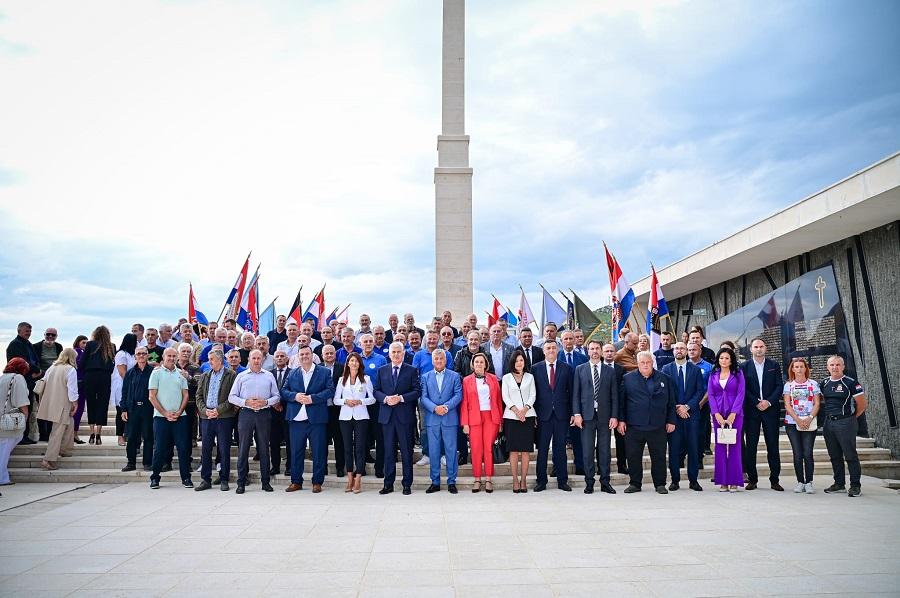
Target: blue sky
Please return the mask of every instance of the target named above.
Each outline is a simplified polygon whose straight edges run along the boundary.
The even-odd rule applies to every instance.
[[[413,311],[423,321],[433,312],[433,173],[440,122],[440,4],[437,0],[257,2],[5,2],[0,12],[0,70],[6,92],[0,96],[0,341],[9,340],[19,319],[59,328],[64,342],[105,322],[119,337],[133,321],[155,324],[185,315],[188,280],[207,314],[217,313],[247,251],[262,263],[261,294],[286,310],[301,282],[311,294],[326,282],[328,303],[352,303],[351,318],[365,310],[382,322],[389,311]],[[467,18],[467,123],[474,171],[475,307],[482,314],[492,292],[515,307],[521,283],[539,311],[538,281],[553,290],[575,288],[592,307],[608,302],[601,241],[605,239],[633,282],[647,274],[650,260],[662,267],[900,149],[900,6],[895,2],[497,2],[469,3]]]

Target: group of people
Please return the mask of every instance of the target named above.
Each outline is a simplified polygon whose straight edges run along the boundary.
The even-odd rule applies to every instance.
[[[493,493],[494,453],[509,454],[514,493],[527,493],[531,454],[537,449],[534,491],[545,491],[552,471],[558,489],[570,492],[567,447],[572,447],[576,475],[584,475],[586,493],[593,493],[598,477],[601,492],[611,493],[611,445],[615,437],[617,470],[630,476],[626,494],[642,491],[644,449],[649,449],[652,486],[661,495],[680,488],[680,471],[685,465],[690,489],[702,491],[697,476],[710,442],[714,443],[714,481],[722,491],[757,487],[756,455],[761,431],[767,446],[771,488],[781,491],[778,437],[782,418],[794,452],[798,492],[813,493],[813,445],[821,427],[834,470],[834,483],[825,492],[846,491],[845,460],[850,471],[850,497],[860,494],[860,467],[855,446],[857,419],[867,406],[861,385],[844,374],[842,357],[828,359],[829,378],[816,383],[804,358],[793,359],[785,383],[778,363],[766,357],[765,341],[758,338],[751,342],[752,358],[740,364],[732,344],[726,343],[715,353],[705,346],[702,329],[692,329],[685,343],[664,332],[660,349],[650,352],[648,337],[625,331],[618,344],[584,340],[584,333],[547,323],[539,340],[528,327],[513,335],[502,321],[486,328],[473,313],[455,328],[449,311],[421,329],[411,314],[388,316],[388,327],[374,325],[364,313],[356,330],[339,321],[315,330],[311,322],[295,323],[280,315],[267,335],[240,334],[233,319],[200,328],[195,321],[149,328],[137,323],[116,348],[105,325],[64,350],[49,327],[42,342],[30,343],[31,325],[23,321],[7,350],[8,363],[0,380],[5,412],[19,410],[27,414],[37,400],[38,435],[49,443],[41,467],[56,470],[59,457],[71,454],[83,412],[87,411],[92,443],[100,444],[110,405],[116,405],[116,433],[127,452],[126,472],[136,469],[139,448],[152,487],[157,489],[177,450],[181,484],[193,488],[191,447],[201,443],[199,492],[216,486],[229,491],[231,445],[238,444],[237,494],[247,491],[251,447],[255,442],[262,490],[272,492],[271,476],[281,473],[282,445],[289,493],[303,489],[307,448],[312,452],[311,492],[321,492],[327,469],[328,445],[334,444],[335,474],[347,478],[346,492],[359,493],[369,464],[384,482],[380,494],[394,492],[399,451],[401,491],[411,493],[414,465],[429,466],[430,494],[445,489],[456,495],[459,466],[472,459],[473,492]],[[7,460],[14,444],[32,442],[26,431],[0,432],[0,484],[8,483]],[[413,463],[417,438],[423,457]]]

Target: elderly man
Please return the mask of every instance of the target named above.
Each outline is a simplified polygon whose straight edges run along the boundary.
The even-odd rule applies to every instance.
[[[227,364],[229,368],[235,371],[235,373],[239,374],[248,369],[241,364],[241,355],[238,349],[232,349],[226,353]]]
[[[337,351],[336,356],[336,360],[346,363],[346,360],[350,353],[354,352],[358,353],[362,352],[360,348],[355,342],[355,332],[349,327],[341,331],[341,340],[342,346]]]
[[[210,370],[202,375],[199,382],[196,397],[196,407],[200,418],[201,436],[201,482],[194,490],[201,491],[212,488],[211,482],[213,459],[213,447],[217,445],[220,468],[220,491],[229,491],[229,485],[232,439],[236,414],[238,410],[228,399],[234,384],[237,374],[225,366],[223,353],[219,350],[212,350],[209,355]]]
[[[232,329],[230,330],[226,329],[226,342],[233,347],[238,348],[240,344],[240,335],[237,331]]]
[[[290,475],[291,465],[291,455],[289,431],[289,425],[284,416],[284,404],[280,401],[271,410],[272,417],[270,439],[270,475],[277,475],[281,470],[281,445],[285,443],[285,454],[286,452],[284,475]],[[277,350],[274,355],[274,364],[270,371],[275,378],[279,394],[283,388],[291,371],[285,351]]]
[[[246,367],[248,363],[250,352],[255,349],[256,337],[253,332],[244,332],[240,338],[240,346],[239,350],[240,356],[240,361],[241,365]]]
[[[173,337],[173,327],[169,324],[163,323],[159,325],[159,338],[157,343],[164,348],[177,348],[177,341]]]
[[[469,324],[468,320],[464,320],[460,327],[460,334],[454,340],[454,345],[458,347],[458,349],[466,346],[467,342],[468,334],[472,329],[471,325]]]
[[[192,353],[190,358],[192,362],[199,365],[198,357],[203,347],[195,338],[194,330],[190,324],[186,323],[180,326],[179,332],[181,340],[181,344],[186,344],[190,345],[192,349]]]
[[[627,332],[624,338],[624,346],[616,352],[615,362],[623,368],[626,374],[636,370],[638,366],[636,358],[639,340],[638,334]]]
[[[417,404],[421,394],[419,377],[415,369],[404,362],[404,349],[402,344],[395,342],[390,347],[390,363],[378,369],[377,374],[373,382],[375,398],[379,405],[378,421],[382,425],[385,446],[390,448],[392,453],[395,441],[399,443],[403,470],[402,485],[404,495],[410,495],[413,478],[413,428],[415,421]],[[378,493],[385,495],[392,492],[396,474],[396,462],[392,457],[384,462],[384,487]]]
[[[448,310],[443,310],[441,317],[441,328],[445,327],[449,327],[453,333],[454,337],[458,336],[459,332],[456,328],[452,326],[452,313]]]
[[[213,342],[204,348],[199,354],[197,361],[202,364],[208,361],[208,355],[214,344],[218,344],[222,346],[222,350],[226,354],[235,347],[227,344],[227,330],[223,328],[216,328],[213,334]]]
[[[301,336],[305,335],[308,339],[307,344],[313,351],[323,343],[316,338],[313,322],[308,320],[301,325],[300,330]]]
[[[61,344],[56,341],[58,334],[56,329],[51,327],[46,329],[43,339],[33,345],[35,354],[39,360],[40,366],[40,372],[42,377],[59,356],[63,348]],[[39,441],[48,441],[51,433],[51,422],[40,418],[37,421],[39,432]]]
[[[286,330],[287,318],[285,315],[278,315],[275,322],[276,326],[275,329],[269,331],[265,334],[269,340],[270,354],[274,354],[279,344],[283,341],[287,340],[287,334]]]
[[[394,335],[398,332],[399,320],[398,315],[393,313],[388,315],[388,328],[385,332],[385,338],[386,342],[390,343],[394,341]]]
[[[327,400],[334,397],[334,385],[332,375],[327,369],[314,364],[312,350],[308,347],[303,347],[299,352],[300,363],[297,369],[292,370],[280,392],[282,401],[285,406],[285,417],[290,426],[291,466],[291,483],[285,492],[294,492],[302,489],[307,442],[311,448],[313,461],[312,484],[312,493],[321,493],[326,468],[327,452],[326,428],[328,421]]]
[[[364,334],[371,334],[373,331],[370,326],[371,324],[371,317],[367,314],[361,314],[359,317],[359,327],[355,334],[355,340],[358,344],[360,341],[360,337]]]
[[[827,365],[829,376],[820,383],[823,403],[820,413],[824,413],[824,438],[833,469],[834,483],[824,490],[829,494],[842,492],[846,489],[845,460],[849,471],[850,488],[847,492],[849,497],[858,497],[861,492],[861,469],[856,446],[856,440],[859,418],[865,413],[867,402],[863,387],[857,380],[845,375],[845,364],[843,356],[835,355],[828,358]]]
[[[668,436],[669,448],[669,467],[671,478],[669,490],[678,490],[680,486],[680,466],[686,455],[689,486],[693,491],[703,491],[698,482],[699,460],[700,451],[699,446],[700,402],[706,393],[707,385],[703,371],[688,360],[686,343],[678,342],[672,347],[674,360],[662,367],[661,371],[669,377],[676,390],[676,429]],[[667,356],[657,356],[658,360]]]
[[[507,371],[514,347],[505,342],[506,338],[502,325],[494,324],[490,329],[490,342],[486,343],[481,346],[481,351],[486,354],[490,355],[493,370],[499,381]]]
[[[292,322],[286,325],[286,340],[279,342],[276,348],[276,350],[284,351],[289,359],[299,352],[299,345],[298,341],[299,333],[299,327],[294,323]]]
[[[417,331],[421,338],[424,334],[424,330],[416,326],[415,319],[412,313],[405,313],[404,316],[404,322],[407,328],[408,332]]]
[[[417,369],[420,378],[433,369],[432,356],[433,352],[438,349],[438,334],[433,331],[428,331],[425,336],[426,342],[424,347],[414,354],[412,365]],[[430,460],[429,441],[429,436],[426,430],[426,408],[420,400],[418,408],[419,422],[419,437],[423,456],[415,465],[428,465]],[[445,358],[445,363],[452,363],[453,357],[449,351],[444,350]]]
[[[431,484],[425,493],[433,493],[440,490],[441,453],[446,454],[446,471],[448,490],[452,495],[457,493],[456,481],[458,469],[457,454],[457,442],[459,423],[459,407],[462,401],[462,388],[461,377],[454,371],[447,368],[447,351],[436,347],[431,354],[432,368],[421,376],[421,394],[420,404],[424,410],[425,432],[423,436],[423,445],[427,445],[427,449],[423,447],[423,452],[427,450],[429,454]],[[426,436],[428,441],[424,442]]]
[[[456,352],[460,349],[459,345],[455,344],[454,339],[455,334],[454,329],[448,326],[444,326],[440,329],[439,336],[439,346],[443,349],[451,354],[451,356],[455,356]],[[452,364],[452,357],[451,362]]]
[[[384,357],[387,362],[389,354],[389,343],[386,339],[386,335],[384,327],[379,325],[373,326],[373,335],[374,341],[373,350]]]
[[[280,397],[275,378],[270,372],[262,369],[263,355],[259,350],[252,350],[249,359],[249,368],[237,375],[227,401],[241,409],[238,421],[239,443],[237,494],[244,494],[249,472],[249,457],[250,447],[255,435],[256,441],[256,451],[260,458],[260,474],[263,491],[272,492],[273,488],[270,483],[269,441],[271,425],[271,417],[269,409],[280,401]]]
[[[649,449],[651,461],[651,476],[657,493],[666,495],[666,446],[667,434],[674,432],[676,420],[676,392],[668,376],[653,369],[653,355],[648,350],[637,354],[637,370],[623,375],[623,395],[620,399],[618,431],[625,436],[630,482],[624,493],[640,492],[643,478],[642,458],[645,446]]]
[[[149,379],[149,400],[154,408],[153,428],[154,446],[150,484],[150,489],[159,489],[160,473],[174,445],[177,450],[182,485],[186,488],[194,488],[191,478],[191,450],[189,422],[185,412],[189,397],[187,380],[175,366],[177,352],[170,347],[163,351],[161,367],[155,368]]]
[[[153,407],[149,400],[149,381],[154,368],[148,362],[148,352],[146,347],[137,347],[134,355],[136,362],[135,366],[128,370],[123,380],[122,398],[121,402],[122,418],[126,423],[127,429],[127,438],[126,451],[127,465],[120,470],[125,472],[136,470],[137,451],[143,441],[142,465],[144,471],[151,471],[152,462],[153,434]]]
[[[255,340],[255,348],[261,351],[264,356],[263,365],[263,369],[270,370],[273,368],[275,363],[273,355],[269,351],[269,340],[267,336],[258,335]]]

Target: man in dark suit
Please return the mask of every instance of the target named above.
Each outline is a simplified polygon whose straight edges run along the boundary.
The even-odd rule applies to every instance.
[[[312,489],[313,493],[321,492],[325,474],[327,457],[326,428],[328,421],[327,401],[334,397],[334,385],[331,374],[324,368],[314,364],[312,350],[307,346],[299,350],[300,367],[293,370],[288,377],[281,391],[282,400],[285,404],[285,419],[289,422],[291,441],[291,483],[285,491],[292,492],[302,489],[306,447],[309,440],[313,460]]]
[[[544,353],[542,349],[533,344],[533,331],[529,328],[523,328],[519,334],[519,339],[520,343],[517,348],[522,350],[525,355],[526,361],[526,366],[525,371],[529,373],[533,364],[544,360]]]
[[[764,435],[770,472],[770,485],[773,490],[784,491],[779,482],[781,465],[779,447],[780,410],[784,382],[779,364],[773,360],[766,358],[766,344],[761,338],[755,338],[751,344],[752,358],[741,366],[745,380],[745,391],[743,432],[745,445],[742,458],[744,470],[748,478],[747,490],[756,489],[758,483],[757,454],[761,426]]]
[[[558,354],[558,360],[568,365],[574,375],[575,368],[580,365],[588,361],[588,357],[575,350],[575,337],[574,332],[570,330],[566,330],[560,334],[559,338],[561,342],[562,347]],[[571,444],[573,452],[573,458],[575,462],[575,471],[576,475],[586,475],[583,466],[583,458],[580,431],[573,426],[569,430],[568,442]]]
[[[680,482],[680,464],[687,454],[687,471],[690,488],[696,491],[703,491],[698,482],[699,464],[699,440],[700,402],[706,391],[705,378],[701,369],[687,359],[687,345],[679,341],[673,348],[674,361],[663,366],[660,370],[669,377],[676,391],[676,422],[675,431],[669,434],[669,469],[672,480],[668,490],[678,490]]]
[[[291,467],[291,453],[289,439],[289,425],[284,416],[284,405],[280,403],[270,410],[272,419],[271,425],[269,451],[271,468],[270,475],[275,475],[281,472],[281,445],[284,441],[286,446],[285,475],[289,475]],[[277,388],[281,391],[292,369],[288,365],[288,358],[286,352],[278,349],[274,354],[275,366],[270,370],[276,380]]]
[[[620,399],[620,420],[617,428],[625,436],[630,482],[624,493],[641,492],[643,473],[642,459],[645,444],[650,452],[652,480],[657,493],[668,494],[665,484],[666,474],[666,434],[674,431],[676,415],[675,410],[676,395],[673,385],[666,375],[653,369],[653,355],[648,350],[637,353],[638,369],[623,376],[623,395]]]
[[[611,343],[603,344],[602,352],[604,365],[614,368],[617,387],[617,396],[621,399],[623,391],[623,378],[625,371],[621,365],[615,362],[616,352],[615,345]],[[627,459],[627,454],[625,446],[624,436],[618,432],[618,427],[613,433],[615,440],[616,452],[617,472],[621,474],[628,474]],[[621,421],[621,412],[618,417]]]
[[[535,409],[538,421],[538,453],[536,467],[537,483],[534,488],[535,493],[545,490],[548,481],[547,466],[548,454],[552,439],[554,469],[559,489],[569,491],[566,448],[566,440],[570,426],[574,421],[571,413],[572,405],[572,387],[574,378],[572,368],[557,359],[558,348],[555,343],[549,342],[544,345],[545,360],[534,364],[531,373],[534,377],[536,393]]]
[[[345,477],[345,458],[343,448],[343,441],[339,422],[340,406],[334,406],[333,398],[328,400],[329,421],[326,431],[326,445],[334,445],[335,467],[337,477]],[[328,370],[332,375],[332,381],[336,388],[344,369],[344,363],[336,361],[336,349],[330,345],[321,345],[322,350],[321,354],[322,360],[321,366]]]
[[[393,447],[395,442],[399,443],[402,466],[402,486],[404,495],[410,495],[413,478],[413,433],[416,422],[417,406],[421,393],[418,372],[414,367],[404,362],[405,349],[401,343],[395,341],[389,348],[390,363],[378,369],[373,385],[375,398],[379,405],[378,419],[383,429],[383,436],[386,447]],[[392,458],[386,458],[384,465],[384,487],[378,492],[383,495],[393,492],[393,486],[396,475],[396,461]]]
[[[612,494],[616,493],[610,483],[611,456],[610,441],[611,431],[618,425],[618,392],[615,370],[602,364],[601,343],[596,340],[591,340],[588,345],[589,361],[576,367],[574,377],[572,407],[575,426],[581,430],[581,443],[583,450],[583,466],[586,484],[584,491],[587,495],[593,493],[595,481],[594,476],[595,470],[594,455],[597,450],[601,487],[602,492]]]

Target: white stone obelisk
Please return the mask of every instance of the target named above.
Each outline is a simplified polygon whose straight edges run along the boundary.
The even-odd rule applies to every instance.
[[[434,172],[436,205],[435,220],[436,288],[436,315],[448,309],[452,312],[454,322],[459,322],[472,312],[473,296],[472,223],[472,170],[469,166],[469,136],[465,134],[464,69],[465,41],[465,0],[443,0],[442,74],[442,130],[437,140],[438,166]]]

